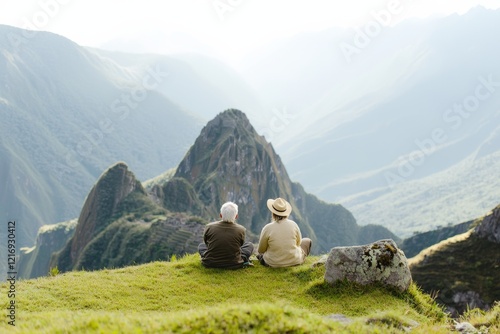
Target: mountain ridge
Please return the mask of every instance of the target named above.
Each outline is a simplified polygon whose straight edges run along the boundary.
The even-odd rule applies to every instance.
[[[313,253],[325,253],[333,247],[371,242],[381,238],[398,239],[392,232],[380,226],[359,227],[350,212],[340,205],[327,203],[304,191],[301,185],[290,180],[283,164],[270,143],[257,133],[243,112],[233,109],[228,109],[209,121],[176,169],[165,174],[146,191],[125,163],[119,162],[110,167],[103,173],[89,193],[82,208],[75,231],[63,249],[54,253],[50,263],[51,268],[57,267],[61,271],[84,269],[96,269],[142,263],[195,251],[197,244],[201,242],[204,224],[217,219],[220,207],[225,201],[233,201],[239,205],[239,223],[247,228],[247,238],[256,243],[262,227],[270,221],[270,214],[266,204],[268,198],[285,197],[294,207],[291,217],[300,227],[303,235],[313,239]]]
[[[150,177],[178,161],[202,124],[199,118],[185,112],[159,93],[143,86],[144,79],[150,88],[156,84],[152,75],[140,77],[130,75],[127,69],[63,37],[45,32],[38,32],[16,44],[12,42],[12,35],[23,37],[25,30],[4,26],[0,26],[0,69],[3,74],[0,78],[0,111],[2,115],[0,149],[1,159],[0,182],[5,185],[0,204],[0,219],[24,221],[16,237],[20,246],[27,246],[34,241],[38,228],[45,224],[71,219],[78,215],[79,207],[92,183],[106,167],[117,161],[126,160],[141,177]],[[163,69],[157,69],[154,63],[145,69],[162,73]]]
[[[177,164],[204,123],[204,117],[214,113],[213,108],[231,105],[239,97],[255,111],[258,103],[249,90],[230,96],[235,87],[244,87],[244,82],[221,64],[217,65],[221,76],[229,80],[217,87],[200,68],[206,58],[184,59],[159,55],[119,55],[101,50],[83,47],[62,36],[42,31],[34,33],[13,27],[0,25],[0,70],[3,74],[0,78],[0,112],[2,116],[0,146],[0,182],[5,185],[0,195],[0,219],[23,222],[18,230],[17,241],[21,248],[36,244],[37,232],[41,226],[77,217],[87,193],[102,171],[117,161],[126,160],[140,179],[150,178]],[[204,92],[203,98],[194,99],[186,92],[190,87],[190,94]],[[185,103],[197,100],[198,104],[194,111]],[[5,260],[0,260],[0,273],[5,272]],[[203,111],[200,105],[209,106]]]
[[[353,244],[357,242],[360,229],[352,215],[340,205],[327,203],[306,192],[300,184],[291,181],[283,162],[270,143],[256,132],[244,113],[235,109],[229,109],[219,114],[202,129],[200,135],[179,165],[174,176],[186,179],[200,196],[201,203],[216,217],[221,202],[230,200],[241,205],[239,222],[252,232],[258,235],[261,229],[270,219],[266,204],[267,198],[285,197],[294,207],[291,217],[301,227],[303,235],[309,235],[318,244],[313,246],[314,251],[327,251],[333,246],[321,241],[329,238],[324,233],[318,234],[317,230],[327,231],[336,235],[335,228],[345,227],[341,237],[334,237],[333,245]],[[392,238],[399,239],[387,230],[378,228],[379,233],[388,235]],[[198,174],[203,170],[204,177]],[[221,184],[221,177],[226,183]],[[324,227],[332,225],[332,229]]]
[[[500,264],[498,255],[500,251],[500,204],[488,213],[475,221],[467,232],[453,236],[423,250],[417,255],[409,259],[409,264],[413,279],[426,293],[434,293],[438,302],[446,306],[448,312],[456,317],[470,309],[479,308],[485,310],[491,309],[500,299],[498,280],[500,273]]]

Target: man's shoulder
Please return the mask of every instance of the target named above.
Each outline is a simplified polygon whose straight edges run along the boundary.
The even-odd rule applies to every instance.
[[[241,230],[246,231],[246,228],[244,226],[237,223],[234,223],[234,224],[236,227],[237,228]]]
[[[211,222],[205,225],[205,230],[209,230],[214,228],[218,228],[216,227],[221,224],[220,223],[219,221],[214,221],[216,222]]]
[[[215,222],[211,222],[206,225],[207,226],[211,226],[215,225],[220,224],[221,221],[213,221]]]
[[[217,221],[206,224],[206,227],[216,226],[220,226],[226,228],[228,227],[236,229],[241,229],[245,230],[247,229],[243,226],[237,223],[230,222],[224,221]]]

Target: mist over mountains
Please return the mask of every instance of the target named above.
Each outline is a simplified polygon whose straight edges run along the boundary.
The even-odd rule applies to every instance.
[[[489,34],[500,30],[500,12],[477,7],[462,16],[454,15],[445,18],[407,21],[392,27],[380,27],[378,34],[366,34],[367,26],[343,31],[336,29],[300,35],[255,55],[263,61],[249,65],[245,75],[267,102],[276,100],[279,107],[288,109],[286,127],[272,137],[272,141],[288,167],[291,177],[299,181],[310,191],[327,200],[343,203],[362,224],[379,223],[392,228],[398,235],[407,236],[414,231],[425,231],[430,227],[468,220],[480,215],[499,201],[498,180],[500,140],[500,67],[498,63],[500,48]],[[347,43],[358,51],[346,57],[341,48]]]
[[[227,69],[227,79],[221,69],[220,76],[234,91],[225,91],[226,86],[213,87],[209,74],[197,69],[204,60],[193,56],[185,61],[170,57],[113,53],[81,47],[63,37],[43,32],[32,33],[8,26],[0,26],[0,72],[0,105],[2,113],[0,155],[0,179],[3,186],[0,199],[0,219],[22,221],[18,237],[19,245],[27,246],[31,245],[40,226],[77,217],[83,199],[97,177],[113,162],[125,160],[142,180],[151,178],[176,165],[196,136],[209,114],[218,112],[231,100],[241,100],[243,104],[250,99],[244,89],[234,90],[242,86]],[[210,60],[210,68],[221,68],[216,61]],[[192,101],[197,101],[198,108],[192,106]]]
[[[499,46],[491,40],[500,27],[500,12],[477,8],[461,16],[455,15],[444,18],[408,21],[392,27],[384,27],[348,61],[340,49],[342,42],[355,45],[356,31],[334,29],[301,35],[282,41],[249,56],[243,68],[234,70],[217,60],[193,54],[163,56],[114,52],[83,47],[61,36],[42,32],[35,33],[0,25],[0,183],[4,186],[0,194],[0,219],[21,221],[18,241],[21,246],[31,246],[40,226],[77,217],[85,196],[104,169],[117,161],[125,161],[140,181],[146,180],[176,166],[206,122],[223,110],[234,107],[243,111],[259,133],[272,143],[292,179],[303,185],[304,190],[328,202],[341,202],[361,225],[380,224],[403,238],[416,230],[425,231],[440,225],[457,224],[479,216],[498,203],[500,192],[498,173],[500,165],[499,117],[500,87]]]
[[[2,120],[0,124],[2,136],[0,152],[2,164],[0,175],[2,185],[1,220],[14,219],[20,222],[19,244],[24,245],[35,237],[37,227],[74,217],[88,189],[104,168],[118,159],[128,159],[142,177],[150,177],[182,156],[187,140],[192,140],[201,125],[199,118],[184,111],[161,94],[144,86],[157,86],[164,78],[160,68],[145,69],[142,76],[99,57],[94,53],[64,38],[48,33],[38,33],[32,38],[21,44],[12,44],[12,36],[22,36],[22,30],[1,26],[0,43],[1,50],[0,65],[2,75],[0,79]]]

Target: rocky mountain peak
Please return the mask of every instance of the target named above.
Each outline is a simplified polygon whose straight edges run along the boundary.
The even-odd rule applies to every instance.
[[[352,214],[340,205],[328,204],[307,193],[300,184],[292,182],[283,163],[271,144],[267,142],[263,136],[258,135],[243,112],[231,108],[221,113],[207,124],[179,165],[172,179],[162,186],[152,190],[155,196],[163,206],[173,211],[188,207],[191,213],[200,215],[207,220],[218,220],[220,206],[227,201],[232,201],[239,205],[239,215],[238,222],[245,227],[249,233],[258,236],[263,226],[270,222],[271,216],[266,204],[267,199],[281,197],[286,199],[291,203],[293,210],[290,217],[301,227],[302,234],[316,241],[313,247],[314,251],[327,251],[334,245],[343,245],[356,243],[361,237],[365,243],[374,241],[374,235],[385,238],[398,238],[387,230],[374,227],[371,231],[358,227]]]
[[[240,223],[255,230],[263,225],[268,220],[265,202],[268,198],[273,198],[281,196],[293,201],[291,182],[284,166],[270,143],[256,133],[245,114],[238,110],[230,109],[221,113],[207,124],[202,130],[199,136],[177,168],[174,178],[182,178],[188,181],[211,217],[217,217],[220,205],[226,201],[232,201],[240,205]]]
[[[182,177],[194,182],[200,174],[213,172],[217,170],[221,172],[234,174],[238,171],[238,167],[248,161],[243,161],[250,153],[249,148],[257,145],[260,147],[270,148],[270,144],[266,142],[264,138],[258,135],[244,113],[235,109],[229,109],[219,114],[204,127],[194,144],[179,165],[175,174],[176,177]]]
[[[238,133],[247,132],[252,135],[256,134],[246,115],[242,111],[235,109],[229,109],[225,111],[220,113],[212,120],[208,122],[201,132],[200,136],[202,140],[218,139],[221,135],[228,134],[236,134]]]
[[[484,217],[481,223],[476,227],[474,231],[479,237],[484,238],[490,241],[495,243],[500,244],[500,204],[490,213]]]
[[[241,111],[230,109],[220,114],[207,124],[174,173],[169,173],[146,191],[124,163],[117,163],[104,172],[91,190],[84,203],[74,234],[60,251],[54,252],[44,272],[56,266],[63,272],[82,268],[91,270],[107,267],[119,267],[136,263],[166,259],[175,254],[193,253],[201,240],[205,223],[219,219],[220,206],[227,201],[232,201],[239,205],[239,223],[247,228],[249,240],[256,242],[263,226],[270,221],[271,216],[266,204],[268,198],[285,197],[293,207],[291,218],[300,226],[303,236],[313,239],[313,253],[325,252],[338,245],[352,245],[363,239],[364,244],[378,239],[396,237],[383,227],[372,227],[368,230],[358,226],[352,214],[341,205],[326,203],[307,193],[300,184],[291,181],[282,162],[270,143],[256,133],[245,115]]]
[[[70,242],[71,251],[70,256],[72,264],[76,263],[82,251],[89,242],[112,221],[112,217],[116,215],[119,204],[132,192],[139,192],[146,195],[146,193],[140,182],[136,179],[133,173],[128,170],[128,166],[124,162],[119,162],[106,170],[101,176],[91,190],[86,199],[80,214],[74,235]]]

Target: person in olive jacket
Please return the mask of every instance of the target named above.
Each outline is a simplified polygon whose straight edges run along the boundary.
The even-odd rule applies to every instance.
[[[210,223],[206,225],[203,237],[203,243],[199,244],[198,249],[203,266],[211,268],[226,268],[231,269],[242,268],[244,264],[249,262],[249,259],[253,252],[254,246],[251,242],[245,242],[245,235],[246,231],[245,227],[236,223],[238,216],[238,206],[232,202],[225,202],[220,209],[220,221]]]

